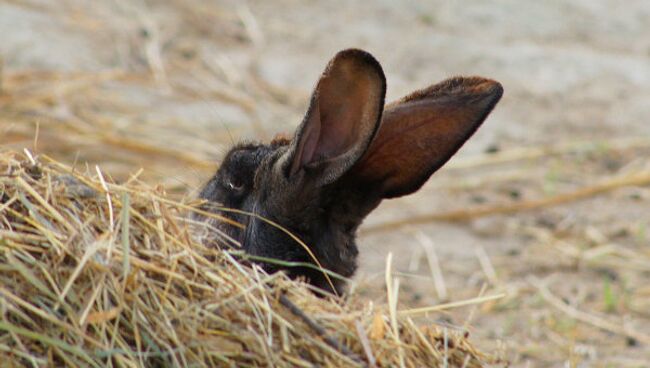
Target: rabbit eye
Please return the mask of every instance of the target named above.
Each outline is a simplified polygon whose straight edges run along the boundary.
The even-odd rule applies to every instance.
[[[227,183],[228,188],[229,188],[234,191],[239,192],[240,192],[244,189],[244,185],[243,182],[235,180],[228,180]]]

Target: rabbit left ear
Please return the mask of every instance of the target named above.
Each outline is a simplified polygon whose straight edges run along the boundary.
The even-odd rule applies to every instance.
[[[309,108],[304,120],[298,128],[286,155],[287,175],[291,177],[304,170],[319,185],[329,184],[337,179],[357,162],[367,149],[378,128],[383,110],[386,86],[384,73],[380,65],[369,53],[356,49],[349,49],[340,52],[330,61],[313,92]]]

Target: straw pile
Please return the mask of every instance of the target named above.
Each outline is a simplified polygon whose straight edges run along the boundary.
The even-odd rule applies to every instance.
[[[418,326],[408,317],[395,312],[395,308],[318,297],[299,281],[288,280],[282,273],[268,275],[256,267],[243,266],[230,251],[206,248],[193,240],[187,218],[190,206],[170,199],[158,188],[146,186],[135,179],[121,185],[111,183],[99,169],[83,174],[47,157],[34,158],[30,153],[0,152],[0,322],[0,361],[29,366],[292,366],[300,367],[319,366],[452,366],[475,367],[498,363],[496,359],[474,349],[465,335],[435,326]]]

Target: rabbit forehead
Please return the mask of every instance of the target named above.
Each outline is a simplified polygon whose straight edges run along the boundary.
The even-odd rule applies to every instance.
[[[254,175],[256,170],[266,161],[282,148],[278,145],[246,142],[238,144],[229,150],[222,161],[218,171],[238,175]]]
[[[230,149],[230,150],[226,155],[221,165],[226,167],[231,170],[236,170],[239,168],[250,168],[255,166],[259,166],[264,159],[275,151],[275,149],[269,145],[258,143],[251,143],[245,142],[237,145]]]

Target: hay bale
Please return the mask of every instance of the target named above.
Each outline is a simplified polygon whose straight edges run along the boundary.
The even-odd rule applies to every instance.
[[[37,162],[31,155],[0,151],[0,279],[0,361],[32,366],[267,366],[434,366],[441,365],[475,367],[497,363],[497,359],[475,350],[464,335],[432,326],[418,326],[405,316],[390,315],[386,307],[317,297],[302,282],[289,280],[281,273],[269,275],[257,268],[243,265],[228,251],[205,247],[192,239],[186,214],[192,207],[166,197],[163,190],[134,181],[121,185],[108,183],[99,170],[84,175],[43,155]]]

